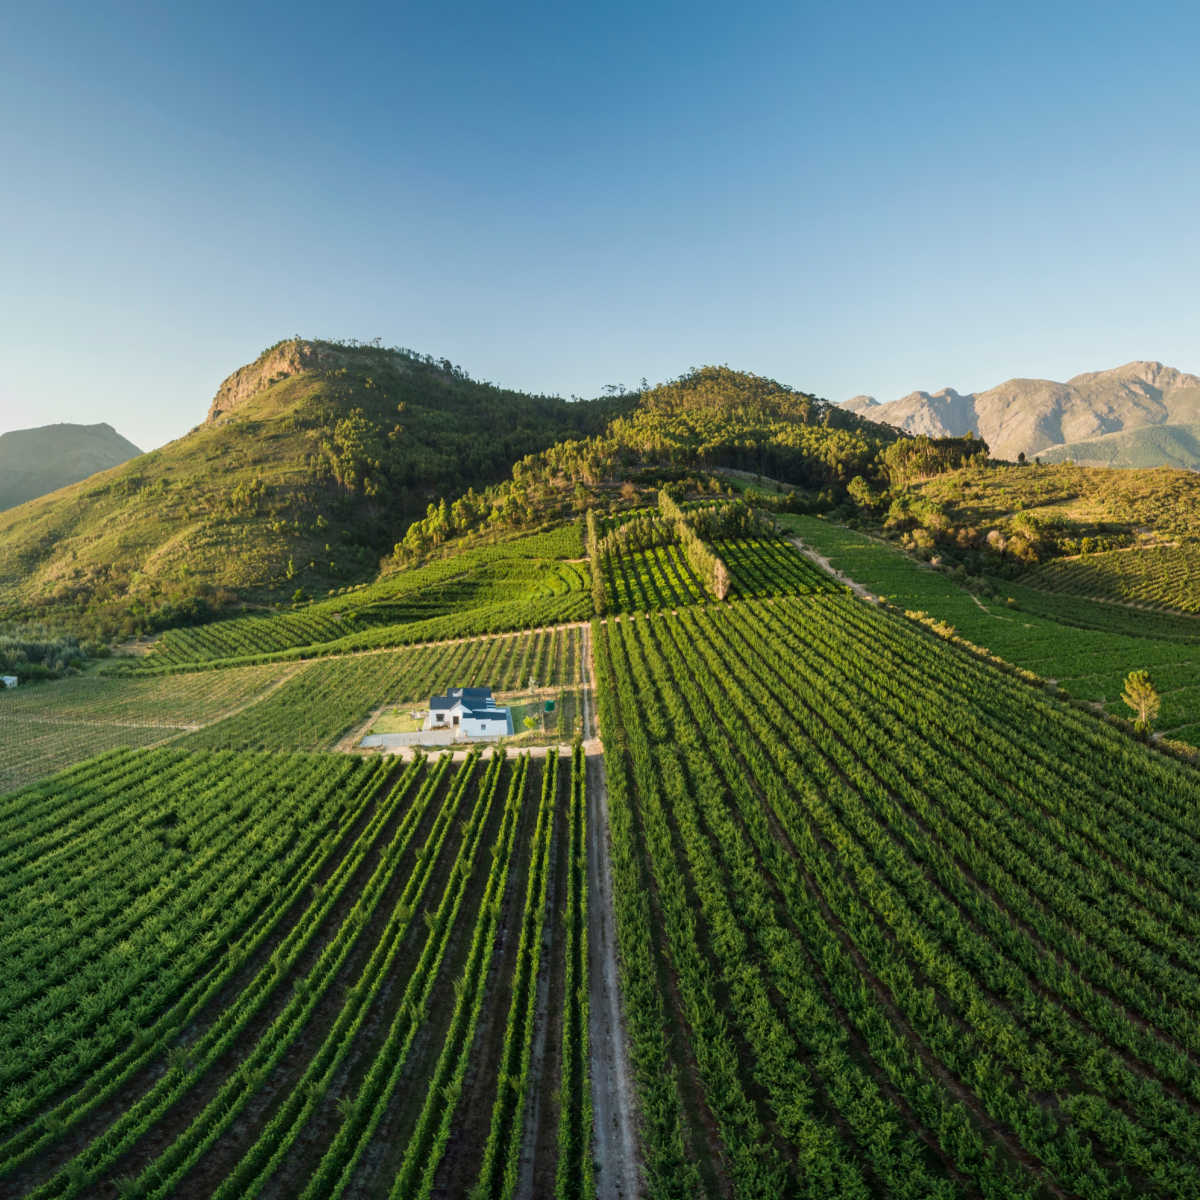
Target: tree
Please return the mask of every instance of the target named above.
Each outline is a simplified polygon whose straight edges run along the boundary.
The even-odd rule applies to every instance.
[[[1153,685],[1146,670],[1137,670],[1130,672],[1125,681],[1121,700],[1135,712],[1135,730],[1144,735],[1149,731],[1150,725],[1158,715],[1160,707],[1160,697]]]
[[[714,557],[713,570],[713,593],[717,600],[722,601],[728,596],[731,585],[731,581],[727,567],[721,559]]]

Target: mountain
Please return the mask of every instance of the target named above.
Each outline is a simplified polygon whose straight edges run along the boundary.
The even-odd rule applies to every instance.
[[[311,592],[370,577],[413,518],[423,513],[431,500],[503,480],[520,459],[563,439],[596,433],[632,402],[627,397],[578,402],[517,392],[473,380],[449,361],[371,345],[292,339],[270,348],[221,384],[204,421],[183,438],[86,480],[0,514],[0,614],[51,609],[89,617],[106,632],[119,632],[151,615],[162,621],[235,604],[277,599],[303,587]]]
[[[141,454],[139,448],[117,433],[109,424],[83,425],[61,423],[0,434],[0,510],[8,509],[84,479],[100,471],[116,466]]]
[[[1040,379],[1013,379],[986,391],[962,394],[949,387],[934,393],[919,391],[881,405],[870,397],[856,397],[843,407],[910,432],[939,436],[961,436],[973,431],[987,442],[994,458],[1014,460],[1022,452],[1029,458],[1049,448],[1150,426],[1200,423],[1200,378],[1155,362],[1136,361],[1110,370],[1081,374],[1064,383]],[[1176,465],[1166,458],[1154,462]]]

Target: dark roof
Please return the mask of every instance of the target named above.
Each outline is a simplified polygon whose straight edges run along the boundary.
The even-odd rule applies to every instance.
[[[470,714],[472,718],[485,720],[507,720],[509,714],[507,708],[488,707],[482,708],[471,709]]]
[[[445,695],[431,697],[429,708],[433,711],[448,710],[461,701],[467,710],[492,708],[492,689],[488,687],[464,688],[451,688]]]

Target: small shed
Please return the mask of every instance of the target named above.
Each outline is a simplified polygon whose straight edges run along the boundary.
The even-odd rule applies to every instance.
[[[17,676],[13,675],[0,675],[0,684],[2,684],[4,688],[17,688],[19,680]]]

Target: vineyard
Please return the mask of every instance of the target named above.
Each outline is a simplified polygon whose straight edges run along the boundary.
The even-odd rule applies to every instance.
[[[732,579],[731,597],[754,598],[833,591],[838,589],[827,573],[814,566],[787,541],[758,538],[754,539],[719,539],[713,545],[729,569]]]
[[[1186,544],[1093,554],[1075,558],[1054,560],[1030,572],[1023,580],[1032,587],[1069,596],[1084,596],[1191,613],[1200,613],[1200,546]]]
[[[1171,737],[1200,745],[1200,630],[1195,617],[1165,612],[1140,612],[1123,606],[1042,591],[1016,582],[1001,581],[996,596],[975,596],[948,575],[917,562],[894,546],[815,517],[789,515],[778,518],[807,544],[830,558],[832,565],[900,609],[922,611],[954,627],[960,635],[1013,664],[1051,679],[1078,699],[1102,705],[1113,714],[1127,716],[1130,711],[1119,701],[1124,677],[1133,669],[1147,669],[1162,697],[1162,713],[1155,727]]]
[[[252,750],[332,750],[344,736],[362,725],[372,711],[385,704],[403,701],[424,705],[430,696],[452,686],[490,686],[497,692],[520,690],[532,679],[543,689],[582,684],[585,680],[584,627],[576,626],[437,645],[316,660],[300,669],[261,701],[185,737],[184,746]]]
[[[113,748],[146,746],[170,740],[265,696],[298,669],[293,665],[242,668],[176,677],[118,678],[95,676],[77,677],[0,693],[0,793],[24,785],[96,754]]]
[[[606,758],[625,1002],[643,1115],[645,1167],[651,1196],[806,1196],[1193,1197],[1200,1193],[1200,918],[1194,902],[1200,855],[1194,820],[1200,794],[1196,773],[899,619],[844,596],[729,602],[723,606],[595,624],[596,664]]]
[[[671,545],[620,555],[608,554],[604,566],[608,611],[616,614],[667,609],[711,600],[691,571],[678,546]],[[825,573],[814,567],[788,543],[771,539],[718,540],[715,545],[729,569],[732,581],[731,596],[758,597],[830,590],[836,587]]]
[[[574,1198],[591,1194],[584,756],[427,762],[160,749],[113,752],[0,801],[1,924],[6,967],[0,1005],[0,1193],[33,1197],[332,1197],[348,1195],[511,1197],[516,1193]]]
[[[119,671],[150,671],[207,662],[229,665],[394,646],[514,630],[587,618],[591,611],[585,567],[550,556],[583,551],[577,525],[546,533],[465,551],[454,557],[386,576],[375,583],[284,612],[232,618],[196,627],[169,630],[161,636],[152,653],[139,660],[116,660],[109,669]]]
[[[194,748],[261,750],[326,750],[364,723],[373,711],[389,702],[426,703],[430,695],[453,685],[490,685],[497,691],[518,691],[533,683],[557,699],[555,718],[563,743],[571,741],[581,712],[580,692],[588,683],[584,626],[573,626],[442,644],[318,659],[313,661],[140,676],[90,675],[0,693],[0,792],[28,784],[103,751],[121,747],[142,747],[171,742]]]
[[[704,591],[688,566],[678,546],[671,545],[621,554],[610,553],[605,556],[604,569],[607,612],[618,613],[654,610],[701,602],[706,598]]]

